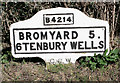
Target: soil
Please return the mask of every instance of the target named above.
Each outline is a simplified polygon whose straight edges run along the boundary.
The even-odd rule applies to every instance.
[[[82,67],[78,68],[77,65],[78,64],[71,64],[73,63],[56,65],[48,64],[46,68],[44,65],[39,64],[36,62],[20,62],[10,61],[9,63],[3,64],[2,63],[3,80],[4,81],[117,81],[119,80],[119,76],[118,75],[120,74],[118,70],[120,70],[118,64],[119,63],[115,64],[109,65],[106,67],[102,69],[91,70],[87,67]]]

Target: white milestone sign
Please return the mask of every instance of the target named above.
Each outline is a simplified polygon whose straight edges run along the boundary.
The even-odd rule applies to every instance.
[[[54,8],[50,9],[42,10],[37,13],[31,18],[27,20],[18,22],[11,25],[10,30],[10,35],[12,50],[12,54],[15,58],[32,57],[38,57],[42,58],[46,62],[52,62],[57,63],[59,62],[66,63],[70,62],[75,63],[75,62],[79,57],[86,56],[94,56],[95,52],[97,54],[103,54],[106,49],[110,50],[109,49],[109,25],[107,21],[91,18],[87,16],[79,10],[70,8]]]

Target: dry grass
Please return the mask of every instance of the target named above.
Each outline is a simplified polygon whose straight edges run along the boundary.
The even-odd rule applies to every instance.
[[[116,64],[108,65],[106,68],[102,69],[97,69],[94,71],[90,70],[88,67],[82,68],[84,67],[78,68],[77,69],[77,65],[73,64],[69,63],[71,64],[64,64],[52,65],[48,65],[47,68],[47,70],[44,66],[36,64],[36,63],[31,62],[20,63],[11,61],[10,63],[5,64],[1,65],[3,66],[3,81],[118,81],[118,72],[119,74],[118,67],[118,63]]]

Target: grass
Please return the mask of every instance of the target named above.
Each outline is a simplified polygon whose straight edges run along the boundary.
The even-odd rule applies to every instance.
[[[117,64],[113,64],[109,65],[106,67],[102,69],[103,68],[98,68],[95,70],[94,71],[89,69],[88,67],[83,67],[77,68],[77,65],[75,64],[70,63],[68,64],[61,64],[53,65],[51,64],[47,65],[47,70],[45,66],[39,65],[35,63],[31,62],[25,62],[24,64],[22,63],[11,61],[10,62],[2,65],[3,67],[3,81],[24,81],[22,80],[27,81],[118,81],[118,72],[119,74],[118,69],[119,69],[118,64],[120,62],[117,62]]]
[[[10,52],[9,51],[1,57],[2,61],[3,81],[118,81],[119,79],[118,72],[119,74],[119,67],[120,59],[115,57],[115,62],[112,56],[117,55],[114,53],[119,53],[115,51],[111,51],[109,56],[103,56],[101,55],[97,56],[98,60],[96,57],[96,56],[92,57],[94,59],[89,58],[82,59],[82,61],[81,60],[77,60],[82,62],[80,64],[78,61],[76,64],[68,63],[70,64],[51,64],[47,63],[46,68],[44,62],[37,58],[33,58],[33,61],[32,58],[25,59],[16,59],[12,57]],[[102,57],[103,59],[110,58],[108,59],[112,61],[112,65],[111,63],[106,65],[102,65],[105,67],[97,67],[98,64],[104,62],[98,62],[99,60],[103,60],[98,57]],[[93,70],[89,67],[90,64],[86,63],[88,60],[95,62],[96,61],[97,64]],[[83,66],[81,66],[81,64],[82,63],[84,62],[84,64]],[[87,66],[88,65],[84,66],[84,65],[87,64],[89,65]],[[114,54],[114,55],[112,54],[113,52]],[[110,56],[111,58],[108,57]],[[40,63],[39,65],[38,62]],[[83,60],[87,60],[85,61]],[[38,61],[42,61],[40,62]]]

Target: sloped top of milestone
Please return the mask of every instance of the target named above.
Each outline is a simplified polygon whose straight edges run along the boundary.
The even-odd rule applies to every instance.
[[[109,26],[107,21],[105,21],[97,19],[91,18],[86,15],[82,12],[77,9],[71,8],[63,8],[59,7],[57,8],[45,9],[38,12],[32,17],[29,19],[22,21],[17,22],[12,24],[11,27],[12,28],[39,28],[43,27],[41,28],[48,27],[52,27],[50,26],[54,27],[58,26],[59,27],[71,27],[69,26],[74,27],[85,27],[100,26]],[[70,25],[55,25],[45,26],[43,23],[43,18],[44,20],[43,15],[46,14],[66,14],[69,13],[73,13],[74,17],[74,24]]]

